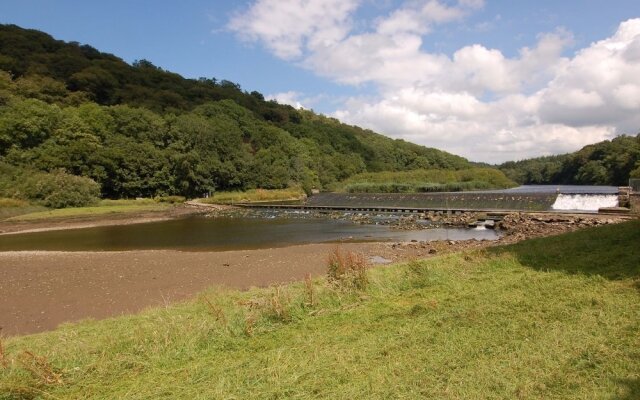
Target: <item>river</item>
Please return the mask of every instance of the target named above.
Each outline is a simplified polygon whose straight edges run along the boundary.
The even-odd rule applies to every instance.
[[[295,218],[270,215],[266,217],[243,218],[235,217],[222,217],[212,218],[201,216],[195,216],[167,221],[139,224],[29,233],[0,236],[0,251],[48,250],[53,251],[113,251],[163,249],[170,249],[188,251],[212,251],[235,250],[280,247],[297,244],[350,241],[409,241],[456,240],[475,239],[495,240],[499,237],[495,231],[486,229],[438,228],[419,230],[398,230],[386,225],[358,224],[344,220],[335,220],[327,218],[310,218],[302,216]]]

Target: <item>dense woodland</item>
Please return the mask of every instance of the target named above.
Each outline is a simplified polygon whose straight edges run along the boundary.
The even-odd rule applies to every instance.
[[[36,182],[25,187],[27,181],[38,171],[55,174],[60,180],[67,175],[80,176],[96,182],[103,197],[116,198],[143,197],[178,194],[193,198],[213,191],[255,188],[282,188],[298,184],[306,189],[325,188],[330,184],[363,172],[470,168],[467,159],[438,150],[396,140],[307,111],[265,100],[260,93],[243,91],[239,85],[229,81],[204,78],[193,80],[163,70],[144,60],[129,65],[113,55],[102,53],[89,46],[55,40],[45,33],[0,24],[0,166],[3,170],[0,195],[20,196],[35,190]]]
[[[562,155],[536,158],[502,164],[498,167],[511,179],[522,184],[586,184],[626,186],[630,177],[640,178],[640,134],[633,136],[620,136],[613,139],[586,146],[573,153]]]

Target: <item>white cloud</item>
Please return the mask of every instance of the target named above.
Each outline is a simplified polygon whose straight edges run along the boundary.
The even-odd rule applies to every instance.
[[[291,59],[301,56],[307,48],[315,49],[331,45],[343,39],[350,30],[349,16],[358,6],[359,0],[258,0],[247,10],[232,17],[228,24],[228,28],[237,33],[242,39],[250,41],[260,41],[277,56],[284,59]]]
[[[588,47],[579,51],[571,60],[564,64],[545,88],[540,91],[541,101],[540,118],[546,121],[574,126],[596,125],[613,127],[620,133],[634,133],[640,129],[640,57],[635,57],[636,48],[640,42],[640,19],[633,19],[622,23],[612,37],[593,43]]]
[[[640,126],[640,19],[632,19],[622,23],[612,36],[583,48],[570,57],[563,55],[573,43],[573,35],[562,28],[539,35],[535,44],[521,49],[515,57],[506,57],[502,51],[478,44],[462,47],[451,55],[425,52],[422,38],[440,25],[463,20],[467,15],[484,6],[484,1],[460,0],[456,3],[432,0],[409,1],[385,17],[374,20],[369,30],[353,32],[352,22],[358,1],[335,2],[330,0],[282,1],[259,0],[242,17],[237,16],[229,26],[250,40],[263,42],[276,56],[294,61],[320,75],[340,83],[351,85],[371,84],[379,90],[375,96],[350,98],[333,114],[343,121],[369,128],[388,135],[447,150],[474,160],[494,162],[572,151],[584,145],[613,137],[617,134],[638,132]],[[295,14],[295,21],[288,25],[283,23],[289,14]],[[290,96],[287,104],[295,104],[300,97]],[[316,19],[325,13],[327,17],[319,23]]]
[[[295,91],[289,91],[285,92],[271,94],[265,97],[268,100],[274,100],[281,104],[287,104],[292,106],[297,109],[306,108],[301,102],[300,98],[301,94]]]
[[[377,28],[378,33],[386,35],[391,35],[401,33],[413,33],[424,34],[429,32],[433,24],[437,24],[449,22],[461,19],[466,13],[465,7],[468,6],[469,1],[462,1],[459,3],[464,3],[464,7],[456,6],[449,6],[437,0],[430,0],[423,3],[412,3],[402,8],[395,11],[388,17],[379,20]],[[470,5],[474,8],[481,6],[477,1]]]

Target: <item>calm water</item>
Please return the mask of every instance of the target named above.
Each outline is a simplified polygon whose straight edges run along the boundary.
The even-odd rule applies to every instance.
[[[110,251],[156,249],[173,249],[189,251],[224,250],[265,248],[308,243],[348,241],[417,241],[479,239],[494,240],[498,238],[497,233],[491,230],[480,229],[444,228],[408,231],[394,230],[387,226],[371,225],[359,225],[346,221],[322,219],[262,218],[209,218],[199,216],[182,219],[152,223],[33,233],[0,236],[0,251],[23,250],[96,251]]]

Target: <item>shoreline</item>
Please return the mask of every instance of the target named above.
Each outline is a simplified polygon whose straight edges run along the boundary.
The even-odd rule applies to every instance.
[[[361,253],[370,261],[370,265],[390,264],[470,249],[509,244],[532,238],[558,234],[596,225],[616,223],[630,218],[605,215],[584,216],[550,215],[545,216],[520,213],[507,216],[500,224],[505,234],[496,241],[465,240],[457,241],[450,240],[426,242],[367,242],[317,243],[248,250],[202,251],[158,250],[102,251],[44,251],[40,250],[0,252],[3,278],[0,282],[0,335],[24,335],[55,329],[59,324],[90,318],[100,319],[135,313],[149,307],[160,306],[189,299],[206,289],[219,286],[243,290],[304,280],[307,275],[314,277],[325,275],[327,257],[337,246],[346,251]],[[172,219],[212,211],[212,207],[201,208],[180,206],[154,215],[123,215],[95,218],[89,221],[47,221],[51,225],[33,228],[33,223],[21,224],[22,229],[28,224],[32,229],[55,230],[94,226],[123,225]],[[26,233],[26,229],[12,233]]]
[[[128,225],[146,223],[166,221],[210,212],[225,209],[224,207],[211,207],[199,206],[190,203],[158,211],[146,211],[126,213],[115,213],[111,215],[103,215],[75,217],[66,217],[29,221],[0,221],[0,236],[27,233],[90,228],[106,226]]]
[[[394,263],[444,252],[446,248],[455,246],[441,243],[435,244],[374,242],[337,244],[333,243],[309,244],[267,249],[212,252],[184,252],[173,250],[144,250],[113,252],[73,252],[29,251],[0,252],[0,262],[3,266],[3,278],[0,282],[0,335],[24,335],[55,329],[59,324],[90,318],[100,319],[135,313],[147,308],[186,300],[211,287],[224,287],[245,290],[251,287],[262,287],[300,281],[308,275],[316,277],[326,274],[326,259],[338,245],[342,250],[362,253],[369,259],[383,260]],[[473,241],[468,245],[479,247],[489,242]]]

